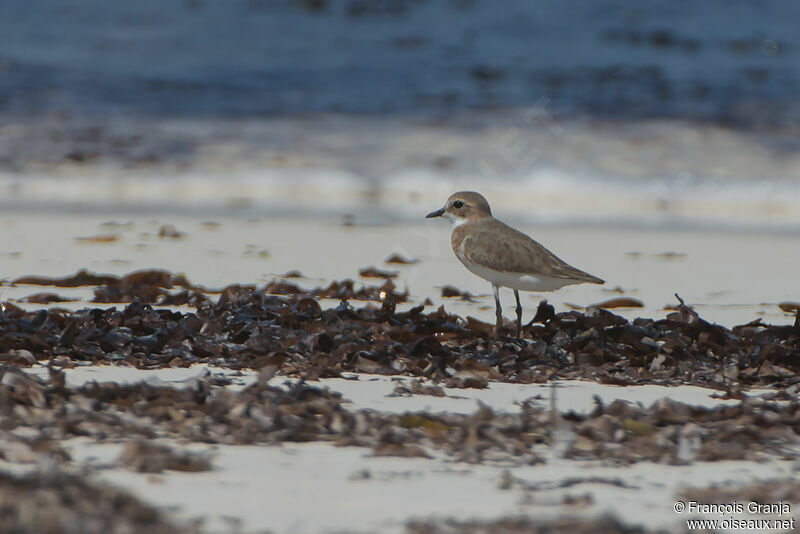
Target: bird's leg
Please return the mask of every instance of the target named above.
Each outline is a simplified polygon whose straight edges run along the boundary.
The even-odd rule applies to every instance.
[[[499,286],[493,283],[493,288],[496,305],[496,326],[495,337],[499,339],[501,334],[502,326],[502,310],[499,295]]]
[[[514,293],[516,300],[516,307],[517,325],[516,336],[519,341],[521,338],[521,327],[522,313],[522,309],[520,301],[519,293],[517,289],[514,289]]]

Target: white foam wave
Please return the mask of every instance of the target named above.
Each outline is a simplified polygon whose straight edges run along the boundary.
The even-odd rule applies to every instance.
[[[568,173],[556,168],[540,168],[517,180],[499,180],[476,175],[463,177],[424,168],[403,170],[376,180],[368,180],[355,174],[333,169],[245,171],[225,175],[195,173],[180,175],[118,173],[114,176],[90,175],[65,177],[0,174],[0,192],[7,206],[28,206],[45,205],[53,209],[75,207],[136,208],[198,210],[237,208],[267,215],[293,209],[309,212],[379,213],[387,220],[415,218],[441,205],[451,192],[467,189],[478,190],[490,200],[498,217],[516,221],[527,220],[549,223],[688,225],[787,230],[800,229],[800,184],[793,181],[741,181],[725,183],[714,180],[696,180],[678,185],[662,180],[637,181]]]

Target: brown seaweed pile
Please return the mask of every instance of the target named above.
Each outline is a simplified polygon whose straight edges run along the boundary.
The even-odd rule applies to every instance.
[[[737,501],[741,503],[755,502],[760,503],[776,503],[783,502],[796,503],[800,502],[800,483],[795,479],[772,479],[764,481],[752,482],[745,484],[730,482],[726,484],[719,484],[708,487],[695,487],[682,489],[679,496],[683,499],[704,503],[727,503]]]
[[[137,532],[145,532],[155,534],[182,534],[199,533],[200,529],[173,525],[164,518],[162,513],[118,489],[92,482],[83,477],[61,473],[15,476],[0,471],[0,531],[17,534],[71,533],[94,534],[119,534]]]
[[[144,504],[124,491],[91,481],[85,477],[60,473],[17,476],[0,472],[0,524],[3,532],[19,534],[32,534],[78,532],[82,534],[120,534],[134,532],[145,532],[155,534],[196,534],[204,530],[198,525],[185,526],[170,523],[163,512]],[[584,519],[561,519],[542,521],[520,517],[488,521],[461,521],[453,519],[439,522],[410,521],[406,526],[405,533],[412,534],[527,534],[559,532],[614,534],[635,534],[648,532],[642,528],[626,526],[611,517]]]
[[[28,312],[9,302],[0,307],[0,458],[11,463],[54,466],[49,474],[17,478],[0,473],[0,521],[22,532],[58,531],[65,519],[83,531],[185,532],[125,494],[96,486],[89,479],[58,473],[71,462],[62,441],[73,438],[126,443],[117,465],[140,472],[213,470],[213,459],[161,443],[260,444],[319,441],[335,445],[367,447],[375,456],[438,457],[473,463],[487,462],[507,466],[547,462],[552,456],[622,465],[645,461],[673,464],[727,460],[796,459],[800,431],[800,403],[797,398],[800,364],[800,326],[770,326],[757,321],[730,329],[707,322],[681,301],[665,319],[625,319],[598,307],[555,314],[550,306],[541,304],[535,322],[524,327],[524,339],[494,339],[492,324],[447,313],[443,307],[426,313],[424,305],[397,311],[409,294],[397,290],[389,277],[372,286],[343,281],[310,290],[281,278],[262,288],[236,285],[214,292],[190,283],[185,277],[162,271],[143,271],[119,277],[82,272],[62,279],[25,278],[16,282],[55,287],[93,286],[97,303],[120,302],[121,306],[70,311],[53,307]],[[618,401],[605,405],[598,399],[592,413],[562,412],[525,402],[517,413],[498,413],[480,404],[473,414],[387,413],[352,408],[340,394],[312,385],[317,378],[341,376],[345,372],[412,376],[395,388],[395,395],[445,395],[444,387],[486,387],[490,381],[525,383],[562,379],[588,379],[613,384],[693,384],[716,388],[723,397],[742,402],[703,409],[664,399],[648,407]],[[259,381],[240,391],[229,389],[230,379],[211,375],[195,378],[177,387],[149,384],[90,383],[78,388],[66,387],[63,369],[81,363],[130,365],[145,369],[206,364],[259,371]],[[489,522],[450,521],[409,523],[409,534],[576,531],[637,532],[611,519],[537,521],[513,518]],[[518,480],[508,470],[501,487],[533,492],[547,488],[536,482]],[[755,385],[775,388],[770,397],[748,398],[742,392]],[[38,378],[24,369],[38,363],[47,365],[49,378]],[[779,495],[772,485],[752,489],[753,494]],[[157,307],[166,304],[188,305],[195,309],[181,312]],[[563,483],[616,483],[612,480],[575,479]],[[30,515],[28,505],[54,513]],[[40,302],[57,302],[59,295],[49,294]],[[330,308],[322,299],[336,299]]]
[[[451,520],[437,523],[433,522],[413,521],[407,527],[407,534],[549,534],[563,532],[568,532],[578,534],[590,533],[595,534],[642,534],[649,531],[639,527],[628,526],[611,517],[601,517],[588,519],[566,518],[550,521],[535,521],[529,518],[512,518],[493,521],[467,521]]]
[[[352,281],[333,282],[325,288],[306,289],[286,280],[276,280],[259,289],[254,286],[228,286],[215,297],[180,276],[162,271],[141,271],[122,277],[100,276],[82,271],[71,277],[56,279],[26,277],[14,283],[73,286],[87,284],[95,286],[95,302],[131,302],[126,306],[67,311],[56,308],[28,311],[6,302],[0,313],[0,358],[20,364],[51,360],[123,363],[142,368],[184,366],[200,362],[230,367],[259,369],[267,365],[277,365],[282,374],[310,379],[337,376],[344,371],[409,375],[430,378],[454,387],[484,387],[488,380],[528,383],[571,378],[589,379],[614,384],[695,384],[724,390],[735,397],[742,388],[761,386],[796,389],[800,367],[800,326],[770,326],[757,321],[731,329],[707,322],[682,302],[664,320],[641,318],[631,321],[600,308],[554,314],[543,305],[536,318],[544,323],[525,326],[522,339],[493,339],[491,324],[447,313],[443,307],[427,313],[423,304],[399,313],[397,304],[408,300],[408,292],[398,292],[390,279],[377,286],[358,286]],[[183,313],[157,308],[152,305],[189,303],[196,311]],[[324,310],[319,300],[338,299],[340,305]],[[366,306],[354,307],[352,301],[370,301]]]
[[[270,385],[270,373],[265,373],[259,381],[239,392],[225,388],[226,382],[212,376],[194,379],[182,389],[144,384],[89,383],[77,389],[65,388],[61,371],[53,370],[49,380],[39,379],[13,366],[0,367],[0,414],[6,433],[23,427],[34,430],[15,440],[17,449],[35,457],[37,451],[59,459],[66,457],[56,444],[65,439],[82,436],[96,441],[133,440],[120,463],[138,471],[157,471],[163,469],[200,470],[209,468],[208,461],[137,443],[143,440],[166,438],[228,445],[323,441],[342,446],[369,447],[375,455],[427,457],[437,453],[470,463],[497,461],[516,464],[533,464],[545,461],[539,454],[556,446],[564,457],[574,459],[600,459],[620,464],[648,461],[675,464],[703,461],[757,459],[766,455],[795,458],[800,430],[800,405],[796,402],[772,402],[750,399],[731,405],[703,409],[664,399],[647,408],[620,401],[605,406],[598,402],[592,414],[558,413],[525,402],[518,413],[497,413],[482,404],[473,414],[386,413],[348,408],[340,394],[313,386],[302,380],[279,386]],[[160,458],[156,464],[142,464],[141,457]]]

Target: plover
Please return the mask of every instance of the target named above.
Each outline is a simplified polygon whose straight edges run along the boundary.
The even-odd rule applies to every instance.
[[[496,305],[496,334],[499,338],[502,327],[502,312],[499,296],[499,287],[512,288],[516,299],[517,339],[521,333],[522,308],[520,303],[519,290],[534,291],[552,291],[571,284],[587,283],[604,284],[603,280],[571,266],[564,262],[543,246],[525,234],[492,217],[490,206],[483,196],[476,192],[465,191],[451,194],[444,207],[428,214],[426,218],[445,217],[453,224],[451,244],[456,256],[469,271],[487,280],[492,284]]]

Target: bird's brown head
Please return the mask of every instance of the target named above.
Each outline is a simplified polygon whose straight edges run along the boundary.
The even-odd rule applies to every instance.
[[[458,224],[491,216],[491,212],[489,204],[483,196],[476,192],[468,191],[463,191],[452,194],[448,199],[443,208],[430,213],[425,218],[440,217],[445,217],[453,223]]]

